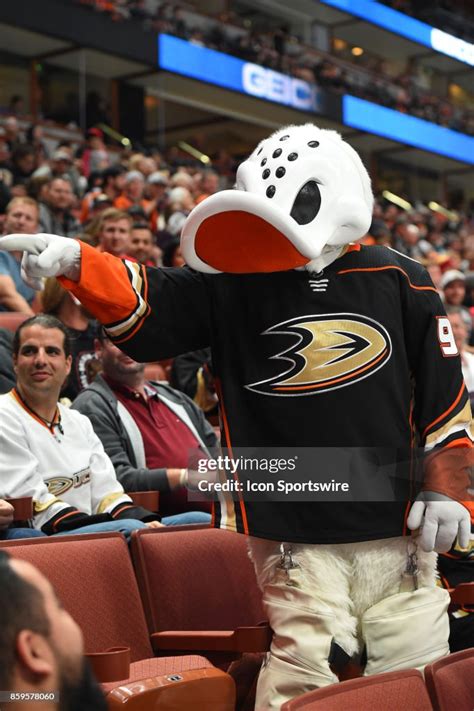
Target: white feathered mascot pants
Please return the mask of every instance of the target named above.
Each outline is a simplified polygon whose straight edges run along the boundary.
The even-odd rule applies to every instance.
[[[417,550],[417,594],[400,592],[406,579],[407,553],[412,545],[410,539],[401,537],[377,541],[329,545],[285,544],[285,550],[292,567],[282,567],[281,543],[249,537],[249,548],[263,596],[265,610],[274,633],[271,649],[265,660],[258,680],[256,710],[279,709],[284,702],[303,693],[339,681],[328,665],[332,646],[335,642],[350,657],[361,653],[365,646],[367,657],[365,675],[411,668],[419,668],[449,653],[448,593],[442,589],[433,590],[435,583],[436,553]],[[424,599],[425,592],[436,597],[434,623],[432,617],[433,599]],[[423,607],[429,616],[431,629],[423,629],[426,622]]]

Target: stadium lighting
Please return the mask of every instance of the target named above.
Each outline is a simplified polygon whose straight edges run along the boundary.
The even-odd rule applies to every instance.
[[[387,190],[382,191],[382,196],[388,201],[392,203],[405,210],[409,210],[412,208],[412,204],[406,200],[399,196]]]
[[[178,141],[178,146],[184,151],[188,153],[201,162],[206,165],[210,164],[211,160],[208,156],[184,141]]]
[[[428,204],[429,209],[442,215],[447,218],[451,221],[458,221],[459,217],[457,213],[453,211],[449,210],[438,203],[434,201],[430,201]]]
[[[111,127],[103,123],[99,123],[97,126],[107,135],[111,138],[119,143],[126,148],[131,148],[132,144],[129,138],[128,138],[116,131]]]

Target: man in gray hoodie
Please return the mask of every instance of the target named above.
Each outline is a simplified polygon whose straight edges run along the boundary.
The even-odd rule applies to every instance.
[[[145,364],[134,361],[117,348],[102,331],[96,343],[96,354],[102,365],[103,371],[88,388],[81,392],[74,402],[73,407],[89,418],[107,453],[113,462],[118,479],[126,491],[156,490],[160,492],[160,513],[167,516],[179,513],[179,524],[210,522],[209,514],[203,511],[189,511],[185,488],[190,455],[202,453],[203,457],[209,456],[209,450],[216,445],[217,439],[212,427],[207,421],[202,411],[186,395],[162,383],[147,381],[144,376]],[[208,508],[209,504],[199,504],[198,508]]]

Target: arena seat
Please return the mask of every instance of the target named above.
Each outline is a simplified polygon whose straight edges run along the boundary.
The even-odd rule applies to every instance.
[[[474,646],[473,648],[454,653],[440,659],[426,667],[424,671],[426,683],[435,711],[472,711],[474,707]]]
[[[237,693],[236,709],[253,709],[256,680],[265,651],[270,647],[271,635],[262,606],[261,594],[247,550],[246,537],[236,533],[205,527],[160,528],[155,537],[145,530],[132,533],[131,550],[137,578],[154,650],[158,654],[200,653],[234,677]]]
[[[20,325],[27,319],[30,318],[30,314],[26,314],[21,312],[0,312],[0,328],[3,328],[13,332],[15,332]]]
[[[451,598],[451,603],[456,605],[465,606],[474,606],[474,582],[470,582],[466,583],[461,583],[454,588],[449,590]]]
[[[153,512],[159,512],[159,491],[147,491],[127,492],[130,497],[136,506],[140,506],[149,510]]]
[[[281,711],[345,711],[349,709],[369,711],[432,711],[433,708],[420,671],[414,670],[396,672],[390,672],[368,677],[363,677],[343,682],[309,692],[287,702],[281,707]]]
[[[214,668],[208,660],[196,655],[182,656],[174,658],[154,658],[138,590],[125,539],[119,533],[81,534],[49,538],[2,542],[0,546],[14,556],[28,561],[35,565],[51,582],[66,607],[83,631],[86,653],[105,652],[111,648],[126,647],[130,649],[130,668],[128,678],[104,684],[104,689],[108,694],[119,687],[131,686],[121,703],[129,709],[140,709],[140,688],[147,690],[148,705],[155,698],[152,693],[161,694],[165,692],[167,684],[173,685],[172,698],[188,693],[186,680],[192,681],[198,708],[205,711],[209,700],[219,696],[220,701],[216,708],[227,711],[233,708],[235,693],[234,683],[229,676]],[[173,679],[165,680],[175,675],[179,676],[180,693]],[[177,711],[185,707],[178,704],[165,707]],[[148,683],[134,684],[146,678]],[[145,708],[156,708],[150,704]]]
[[[14,510],[14,522],[21,522],[28,521],[33,518],[33,501],[32,497],[19,497],[17,498],[6,498],[6,500],[13,506]]]
[[[131,551],[144,608],[155,651],[204,651],[227,652],[235,654],[268,650],[269,638],[261,598],[253,567],[248,555],[245,537],[235,533],[204,527],[193,530],[164,529],[157,532],[142,530],[136,531],[132,536]]]

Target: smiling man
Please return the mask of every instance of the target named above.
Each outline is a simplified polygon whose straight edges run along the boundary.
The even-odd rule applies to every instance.
[[[127,535],[136,528],[161,526],[155,514],[134,505],[117,480],[113,466],[86,417],[59,404],[58,399],[61,388],[71,369],[70,339],[67,330],[59,320],[50,315],[37,315],[25,321],[16,332],[13,345],[14,365],[17,378],[16,387],[9,393],[0,397],[0,471],[8,473],[0,483],[0,497],[33,496],[33,527],[49,535],[65,532],[91,532],[118,531]]]

